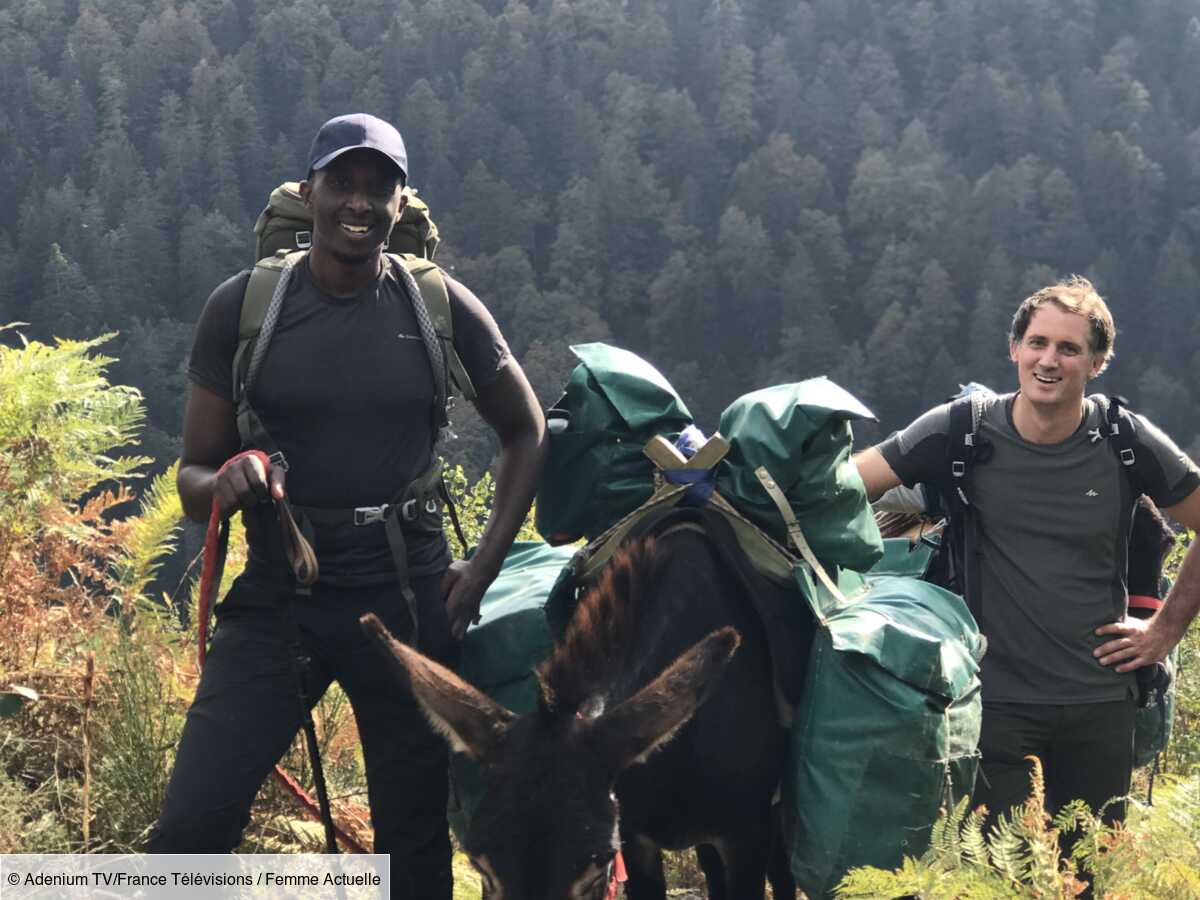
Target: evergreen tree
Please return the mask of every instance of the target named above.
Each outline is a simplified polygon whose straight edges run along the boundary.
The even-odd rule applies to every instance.
[[[757,137],[759,126],[754,114],[755,85],[754,80],[754,54],[747,46],[739,44],[728,49],[722,64],[718,81],[718,100],[715,118],[716,134],[724,147],[728,158],[738,159]]]
[[[797,229],[800,210],[811,209],[833,212],[837,209],[833,188],[826,167],[810,156],[801,157],[796,152],[794,142],[790,135],[775,134],[736,168],[733,174],[731,200],[748,214],[761,220],[769,237],[773,238],[777,249],[782,250],[790,241],[789,235]]]
[[[194,204],[186,210],[183,217],[179,240],[177,289],[171,296],[175,302],[173,308],[168,307],[168,316],[184,322],[194,322],[198,317],[205,300],[221,281],[248,267],[252,263],[254,237],[237,227],[218,211],[211,211],[206,214]]]
[[[35,335],[51,337],[82,339],[99,331],[102,324],[101,299],[78,265],[69,259],[56,242],[51,247],[42,280],[42,299],[33,321]]]
[[[978,290],[969,324],[966,348],[964,377],[987,385],[996,391],[1004,391],[1011,378],[1007,351],[1009,327],[1009,319],[1017,304],[1008,302],[985,285]]]

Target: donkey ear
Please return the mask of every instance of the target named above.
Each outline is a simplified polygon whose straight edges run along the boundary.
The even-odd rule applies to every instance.
[[[516,716],[462,680],[449,670],[396,640],[374,614],[366,614],[360,620],[361,626],[387,656],[400,681],[408,686],[435,730],[443,735],[454,751],[466,754],[476,760],[482,760],[491,752]]]
[[[596,721],[593,733],[602,753],[611,760],[617,773],[637,762],[642,762],[656,749],[667,742],[690,718],[711,693],[740,643],[740,634],[730,626],[711,634],[684,653],[656,679]]]

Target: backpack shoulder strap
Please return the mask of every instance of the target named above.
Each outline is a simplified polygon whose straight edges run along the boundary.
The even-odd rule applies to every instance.
[[[978,617],[981,612],[976,582],[977,576],[976,556],[979,543],[979,523],[967,493],[968,477],[975,463],[986,461],[991,447],[979,438],[984,399],[983,393],[976,392],[952,401],[949,408],[949,428],[946,447],[946,464],[943,475],[936,486],[940,495],[941,510],[947,521],[941,544],[941,554],[945,554],[944,585],[963,596],[971,612]]]
[[[415,281],[441,344],[449,375],[462,397],[472,402],[476,395],[474,387],[453,343],[453,322],[448,292],[442,271],[438,265],[430,260],[410,254],[390,254],[398,263],[407,269]]]
[[[277,316],[268,319],[268,313],[284,271],[298,263],[306,251],[281,252],[261,260],[252,269],[243,297],[239,318],[238,342],[232,365],[233,402],[235,409],[239,434],[244,447],[255,447],[268,453],[274,461],[287,467],[273,440],[265,430],[250,403],[249,393],[268,346]]]
[[[267,311],[284,268],[290,263],[294,265],[304,255],[304,251],[296,251],[289,253],[281,252],[258,261],[252,270],[243,297],[239,319],[238,341],[233,364],[233,387],[235,404],[240,400],[246,384],[253,380],[249,368],[253,347],[261,331]]]
[[[1137,426],[1124,398],[1119,395],[1108,396],[1097,393],[1090,398],[1100,406],[1104,418],[1103,434],[1130,479],[1135,498],[1143,492],[1140,487],[1142,481],[1139,472],[1136,448]]]
[[[984,398],[981,393],[976,392],[953,401],[949,408],[949,429],[946,448],[947,466],[943,482],[945,493],[956,495],[946,498],[951,510],[959,505],[968,506],[969,502],[964,489],[969,471],[974,463],[986,459],[985,447],[980,438],[980,428]]]

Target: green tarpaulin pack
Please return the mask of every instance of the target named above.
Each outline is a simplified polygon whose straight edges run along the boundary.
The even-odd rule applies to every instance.
[[[917,541],[904,537],[882,539],[883,554],[879,561],[870,569],[870,574],[877,577],[890,575],[917,578],[923,578],[927,571],[935,548],[924,541]],[[940,541],[940,535],[926,535],[926,540]]]
[[[480,623],[470,627],[464,638],[458,675],[515,713],[530,712],[536,707],[537,687],[533,669],[552,649],[553,637],[543,608],[561,574],[576,552],[576,547],[553,547],[541,542],[515,542],[506,556],[499,575],[488,589],[482,602]],[[466,821],[479,796],[479,774],[476,764],[466,756],[451,755],[451,787],[448,813],[452,827],[459,836],[463,835]]]
[[[570,347],[581,362],[572,373],[563,397],[546,413],[549,427],[548,451],[539,486],[536,509],[537,530],[551,543],[570,543],[582,537],[593,538],[646,501],[654,491],[653,467],[641,451],[645,443],[657,434],[673,438],[693,421],[690,412],[670,384],[654,367],[633,353],[598,342]]]
[[[949,807],[972,790],[978,763],[977,746],[982,713],[978,665],[985,643],[960,597],[912,577],[869,577],[844,572],[838,582],[848,601],[842,605],[798,568],[798,580],[818,619],[803,696],[793,724],[783,786],[784,838],[797,884],[813,898],[828,896],[847,869],[863,865],[895,869],[906,855],[919,856],[926,848],[930,831],[942,807]]]
[[[827,565],[865,571],[882,557],[881,538],[859,473],[851,460],[851,421],[875,418],[855,397],[824,377],[758,390],[740,397],[727,407],[720,418],[719,431],[731,443],[730,451],[717,474],[717,489],[754,523],[781,542],[786,540],[786,528],[778,510],[754,473],[763,466],[785,494],[817,558]]]

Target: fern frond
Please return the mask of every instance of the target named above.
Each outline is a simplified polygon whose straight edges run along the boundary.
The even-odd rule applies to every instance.
[[[127,521],[127,529],[112,565],[112,575],[115,597],[127,610],[137,603],[145,600],[145,591],[165,558],[173,551],[183,516],[182,506],[175,485],[178,461],[165,472],[155,478],[143,495],[138,516]]]
[[[986,814],[986,807],[981,806],[971,811],[961,826],[961,838],[964,858],[971,866],[986,867],[989,861],[988,846],[983,831]]]

